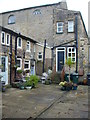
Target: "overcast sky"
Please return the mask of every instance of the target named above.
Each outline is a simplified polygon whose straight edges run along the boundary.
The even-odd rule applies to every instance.
[[[14,10],[25,8],[29,7],[34,6],[42,5],[55,3],[63,1],[61,0],[0,0],[0,14],[2,12]],[[67,1],[67,5],[69,10],[73,10],[80,11],[82,15],[84,22],[88,33],[88,3],[90,0],[65,0]]]

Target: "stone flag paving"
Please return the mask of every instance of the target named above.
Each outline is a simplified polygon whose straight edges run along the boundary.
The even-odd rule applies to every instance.
[[[7,91],[3,93],[2,98],[2,118],[24,118],[28,119],[33,118],[88,118],[88,86],[81,86],[83,85],[78,86],[78,89],[74,91],[75,90],[68,91],[70,92],[65,91],[61,91],[59,85],[52,85],[54,84],[48,85],[38,84],[37,88],[29,90],[21,90],[14,88],[10,88],[6,90]]]

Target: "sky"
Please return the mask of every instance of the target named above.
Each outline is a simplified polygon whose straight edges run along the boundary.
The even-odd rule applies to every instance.
[[[61,0],[0,0],[0,13],[8,11],[20,9],[29,7],[42,5],[49,4],[57,3],[63,1]],[[88,32],[88,3],[90,0],[62,0],[67,2],[67,5],[69,10],[73,10],[80,11],[82,15],[86,28],[87,32]]]

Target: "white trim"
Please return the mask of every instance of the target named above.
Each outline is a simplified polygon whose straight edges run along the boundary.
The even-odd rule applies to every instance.
[[[44,44],[38,43],[35,44],[42,47],[44,47]],[[50,49],[52,48],[46,45],[46,48]]]
[[[6,34],[6,45],[9,46],[10,46],[10,35],[8,34]],[[9,36],[9,44],[7,44],[7,36]]]
[[[36,51],[36,47],[34,43],[34,54]]]
[[[22,48],[22,38],[18,37],[17,40],[17,48],[23,49]],[[20,38],[21,40],[21,46],[18,45],[18,42]]]
[[[30,60],[24,60],[24,64],[25,66],[25,61],[28,61],[29,63],[29,68],[25,68],[24,66],[24,70],[30,70]]]
[[[57,33],[63,33],[63,24],[65,23],[61,22],[57,22],[57,28]],[[62,28],[61,29],[59,32],[58,28]],[[62,26],[59,26],[58,24],[62,24]]]
[[[43,53],[42,52],[38,52],[38,57],[37,55],[38,60],[42,61],[43,57]],[[39,58],[39,55],[42,55],[42,58]],[[40,53],[42,54],[39,54]]]
[[[1,32],[1,44],[4,45],[5,45],[5,32]],[[4,34],[4,44],[2,41],[2,34]]]
[[[2,77],[3,76],[1,79],[1,81],[5,81],[5,85],[9,84],[8,83],[8,56],[0,56],[0,66],[1,64],[1,58],[4,57],[5,59],[5,72],[2,72],[0,69],[0,73]]]
[[[21,58],[17,58],[17,60],[20,60],[20,67],[17,67],[17,70],[21,70],[22,68],[22,59]]]
[[[30,49],[31,49],[31,45],[30,41],[26,41],[30,43],[28,44],[29,46],[29,50],[27,50],[27,42],[26,45],[26,52],[31,52]]]
[[[69,20],[68,23],[68,32],[74,32],[74,21],[73,20]]]
[[[56,73],[58,70],[57,71],[58,62],[57,59],[58,61],[57,57],[57,53],[61,51],[64,51],[64,65],[65,63],[65,47],[58,47],[56,49]],[[60,48],[64,49],[62,50],[60,50]]]
[[[70,58],[68,55],[68,53],[71,53],[71,60],[73,58],[74,58],[73,56],[72,58],[72,53],[74,53],[75,53],[75,60],[74,62],[76,62],[76,52],[76,48],[74,47],[68,47],[67,50],[67,58]],[[75,52],[72,52],[72,48],[74,48],[75,50]],[[71,48],[71,52],[69,52],[69,48]]]

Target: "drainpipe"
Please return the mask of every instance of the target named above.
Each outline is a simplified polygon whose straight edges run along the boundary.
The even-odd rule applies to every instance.
[[[78,22],[77,13],[75,16],[75,34],[76,46],[76,73],[78,73]]]
[[[12,76],[11,78],[12,74],[12,35],[10,35],[10,86],[12,83]]]
[[[54,53],[53,55],[54,51],[54,48],[51,49],[52,53],[51,64],[51,68],[53,71],[53,63]]]
[[[17,65],[17,37],[16,35],[15,42],[15,65]],[[17,67],[15,67],[15,79],[16,81],[16,77]]]
[[[44,41],[44,45],[43,56],[43,68],[42,72],[44,73],[44,69],[45,61],[45,52],[46,44],[46,40]]]

